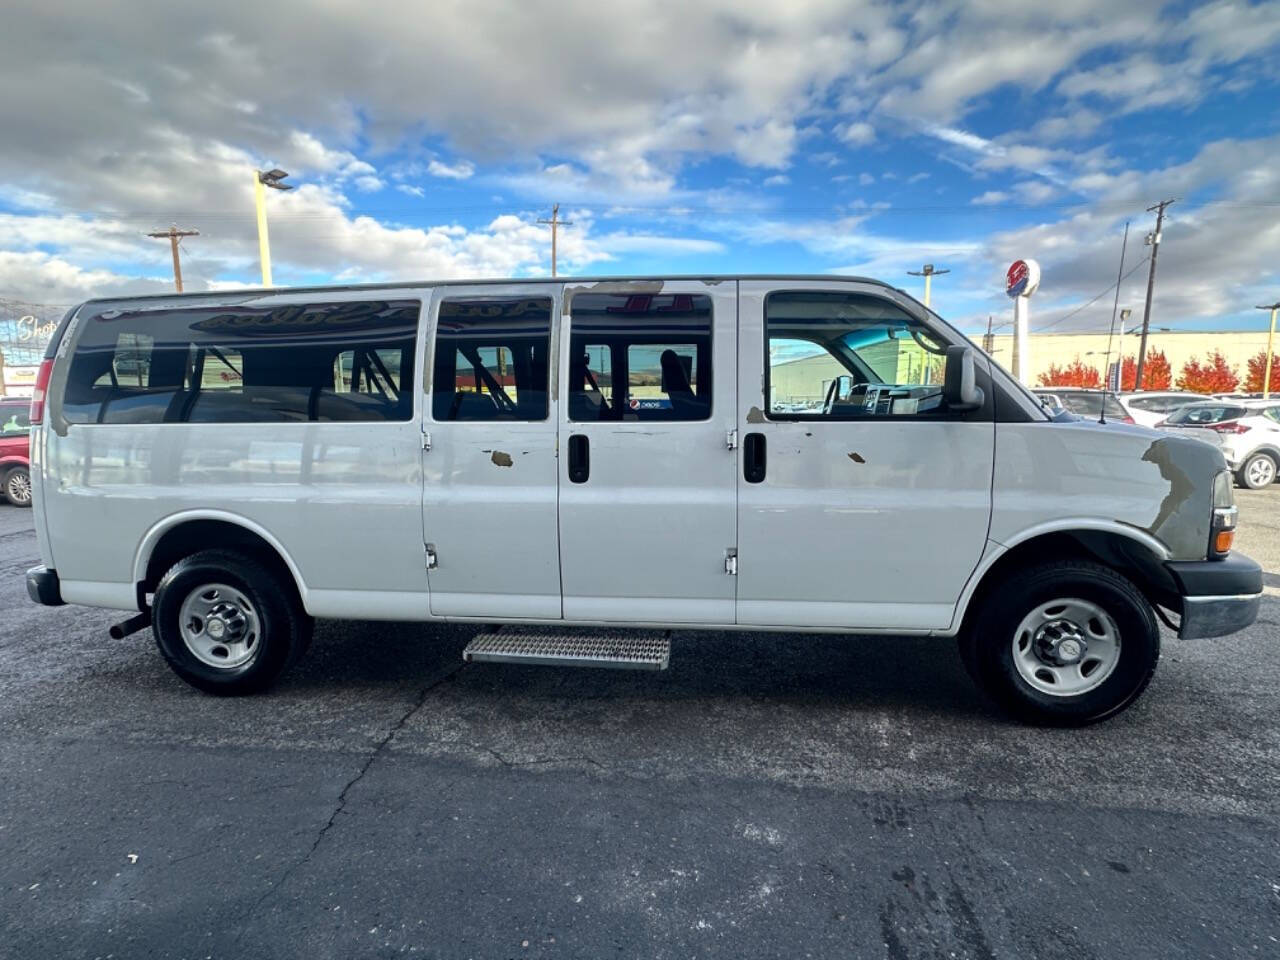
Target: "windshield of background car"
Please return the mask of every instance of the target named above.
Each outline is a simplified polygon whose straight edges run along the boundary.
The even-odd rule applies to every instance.
[[[1100,417],[1104,408],[1104,395],[1106,418],[1122,420],[1130,415],[1113,395],[1096,393],[1063,393],[1059,395],[1065,409],[1080,416],[1095,418]]]
[[[1235,419],[1245,415],[1246,411],[1244,407],[1230,404],[1194,404],[1181,408],[1170,415],[1167,422],[1171,424],[1188,425],[1209,425]]]
[[[2,404],[0,408],[0,436],[7,437],[26,435],[30,431],[29,408],[28,404]]]

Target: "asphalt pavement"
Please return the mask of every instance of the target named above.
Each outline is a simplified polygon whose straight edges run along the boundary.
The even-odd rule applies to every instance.
[[[1230,638],[1184,642],[1168,637],[1157,676],[1139,704],[1107,723],[1079,731],[1036,730],[1005,721],[971,688],[950,641],[773,634],[681,634],[663,674],[461,664],[470,628],[322,622],[309,658],[274,691],[251,699],[212,699],[184,685],[165,668],[147,632],[113,642],[108,611],[38,608],[26,599],[21,573],[38,559],[30,512],[0,506],[0,957],[126,957],[739,958],[1280,957],[1280,486],[1257,494],[1241,490],[1240,548],[1265,562],[1269,592],[1256,626]]]

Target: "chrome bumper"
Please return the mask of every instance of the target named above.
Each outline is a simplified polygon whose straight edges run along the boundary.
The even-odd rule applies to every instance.
[[[1188,596],[1183,598],[1183,609],[1178,636],[1183,639],[1194,639],[1224,636],[1248,627],[1255,622],[1259,612],[1262,593],[1225,596]]]

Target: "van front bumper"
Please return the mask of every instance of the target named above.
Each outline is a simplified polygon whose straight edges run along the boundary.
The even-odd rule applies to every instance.
[[[55,606],[64,605],[65,601],[61,598],[60,587],[60,581],[57,571],[40,566],[29,568],[26,577],[26,583],[29,596],[35,603],[47,606]]]
[[[1246,556],[1234,553],[1221,560],[1171,562],[1166,565],[1178,585],[1182,600],[1182,615],[1178,636],[1184,639],[1193,639],[1225,636],[1250,626],[1256,619],[1260,608],[1263,588],[1261,566]]]

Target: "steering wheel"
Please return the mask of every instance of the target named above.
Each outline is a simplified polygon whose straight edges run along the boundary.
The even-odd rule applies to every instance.
[[[829,415],[833,411],[835,399],[839,386],[840,378],[836,377],[831,382],[827,390],[822,410],[822,415]]]

